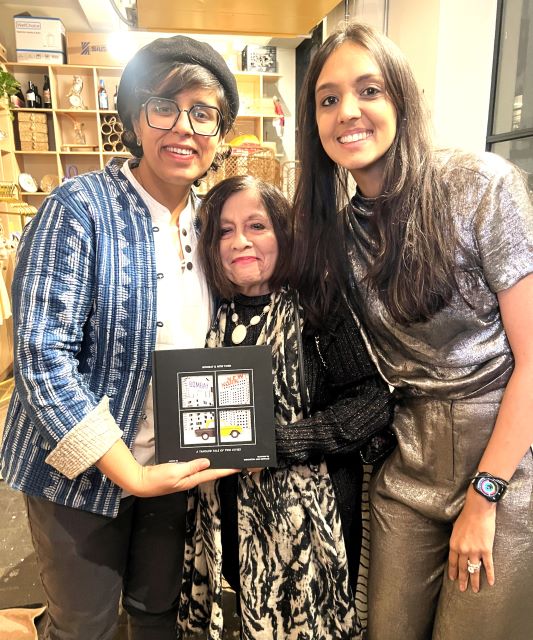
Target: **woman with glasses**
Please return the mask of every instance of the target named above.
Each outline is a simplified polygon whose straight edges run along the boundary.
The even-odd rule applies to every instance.
[[[195,256],[197,199],[192,188],[217,162],[217,147],[236,117],[239,103],[236,82],[221,56],[206,44],[181,36],[155,40],[137,53],[124,70],[118,92],[118,111],[124,126],[123,140],[135,158],[112,160],[105,169],[66,180],[45,202],[22,236],[13,288],[15,327],[16,388],[9,407],[2,450],[2,473],[11,486],[24,492],[35,550],[50,613],[44,638],[68,640],[107,640],[115,637],[119,600],[129,615],[130,637],[137,640],[174,640],[176,616],[183,557],[186,497],[182,490],[231,472],[206,470],[208,461],[154,465],[154,433],[151,388],[151,356],[153,349],[203,347],[210,317],[210,298]]]

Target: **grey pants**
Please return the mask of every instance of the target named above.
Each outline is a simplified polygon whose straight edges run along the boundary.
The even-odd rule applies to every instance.
[[[114,519],[52,503],[47,500],[30,496],[25,497],[33,542],[48,606],[48,619],[45,635],[46,640],[112,640],[117,630],[119,604],[121,593],[123,606],[129,615],[130,638],[137,640],[174,640],[184,549],[186,494],[174,494],[157,498],[140,499],[131,496],[122,500],[118,516]]]
[[[462,507],[469,480],[476,472],[478,463],[494,426],[501,394],[494,393],[466,401],[408,400],[399,405],[395,421],[400,446],[376,474],[371,489],[371,549],[369,595],[369,640],[469,640],[476,637],[485,640],[533,640],[533,454],[529,448],[515,473],[506,496],[497,506],[496,535],[493,551],[496,581],[494,587],[487,586],[482,569],[480,593],[459,592],[458,581],[451,582],[447,576],[447,563],[452,526]]]

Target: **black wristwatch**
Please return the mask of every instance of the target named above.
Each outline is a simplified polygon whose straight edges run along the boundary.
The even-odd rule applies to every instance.
[[[491,502],[498,502],[504,495],[508,487],[508,482],[487,472],[478,472],[471,482],[475,491]]]

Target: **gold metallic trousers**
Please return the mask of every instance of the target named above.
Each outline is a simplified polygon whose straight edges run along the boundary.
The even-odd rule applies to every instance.
[[[496,582],[492,588],[487,585],[482,568],[480,592],[476,594],[469,589],[461,594],[457,582],[447,578],[447,563],[452,526],[462,507],[469,480],[476,473],[478,463],[492,431],[499,407],[502,392],[492,392],[479,398],[465,400],[403,399],[397,409],[394,425],[400,445],[376,474],[371,487],[371,544],[368,640],[533,640],[533,452],[528,450],[512,478],[507,493],[497,507],[496,534],[493,550]]]

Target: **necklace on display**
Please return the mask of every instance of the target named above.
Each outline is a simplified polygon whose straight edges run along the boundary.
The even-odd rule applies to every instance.
[[[253,316],[248,324],[249,325],[239,324],[239,317],[236,311],[234,302],[232,300],[230,307],[232,312],[231,319],[235,325],[235,326],[231,334],[231,339],[232,343],[237,345],[242,343],[246,337],[248,329],[252,326],[258,325],[270,309],[270,305],[268,304],[264,306],[261,314]]]

